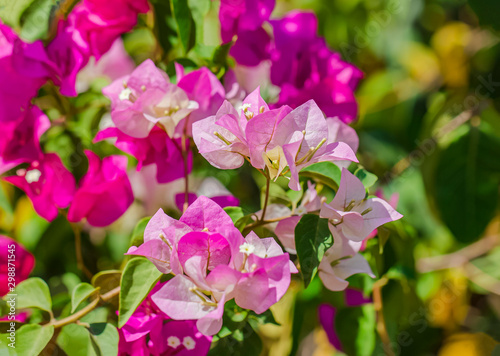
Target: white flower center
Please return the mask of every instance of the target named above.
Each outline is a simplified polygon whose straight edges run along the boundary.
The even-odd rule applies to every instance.
[[[255,246],[254,246],[250,244],[245,242],[245,243],[239,246],[239,249],[240,253],[244,253],[244,254],[248,255],[252,254],[255,250]]]
[[[119,95],[119,99],[123,101],[124,100],[129,100],[131,93],[132,95],[132,91],[131,89],[127,87],[122,90]]]
[[[28,183],[38,182],[41,176],[41,172],[37,169],[33,169],[27,172],[26,173],[25,178]]]
[[[172,347],[173,348],[177,348],[180,344],[181,343],[179,338],[174,336],[170,336],[169,338],[168,336],[167,342],[168,346]]]
[[[184,338],[182,343],[186,348],[188,350],[192,350],[194,349],[196,345],[195,341],[191,337],[187,336],[185,337]]]
[[[241,111],[246,112],[251,106],[251,104],[247,103],[243,104],[239,107],[239,111],[240,109]]]

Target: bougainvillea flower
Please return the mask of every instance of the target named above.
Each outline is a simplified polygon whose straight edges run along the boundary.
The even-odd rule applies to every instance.
[[[219,13],[219,18],[221,25],[221,36],[224,44],[233,40],[233,36],[238,34],[243,31],[254,31],[261,27],[262,23],[268,20],[275,5],[275,0],[222,0],[221,3]]]
[[[341,179],[337,193],[330,204],[324,204],[319,215],[324,218],[328,218],[330,222],[330,228],[333,234],[341,234],[350,240],[357,242],[363,241],[374,229],[383,224],[400,219],[402,215],[395,211],[391,205],[384,200],[377,197],[373,198],[365,199],[366,191],[361,181],[346,169],[344,168],[341,175]]]
[[[348,160],[357,162],[354,152],[345,142],[329,142],[329,127],[322,112],[313,101],[309,101],[294,110],[285,105],[278,109],[270,110],[259,94],[258,88],[244,100],[239,115],[229,102],[225,102],[216,114],[198,122],[193,125],[193,138],[200,152],[213,166],[223,169],[237,168],[243,164],[245,157],[249,158],[253,167],[260,169],[267,168],[271,179],[275,179],[286,171],[286,166],[290,172],[290,179],[289,188],[299,191],[298,172],[303,168],[311,164],[322,161]]]
[[[4,179],[14,185],[23,190],[30,199],[36,212],[42,217],[50,221],[56,218],[60,209],[65,208],[69,205],[72,200],[75,193],[75,181],[73,175],[64,166],[57,154],[51,153],[47,153],[39,160],[31,162],[30,166],[26,169],[19,169],[16,176],[5,177]]]
[[[136,138],[125,134],[115,127],[111,127],[99,132],[95,137],[94,142],[109,138],[116,138],[115,146],[127,153],[135,157],[138,161],[137,170],[141,170],[142,167],[152,164],[156,165],[156,176],[158,183],[166,183],[184,177],[184,164],[181,150],[182,138],[174,139],[170,138],[165,131],[158,127],[154,127],[146,138]],[[188,173],[192,168],[192,152],[188,153]],[[190,147],[187,139],[186,147]]]
[[[393,193],[395,194],[392,194],[388,201],[389,205],[395,209],[397,208],[397,206],[399,199],[399,194],[397,193]],[[366,248],[367,242],[369,239],[373,238],[377,235],[378,231],[377,229],[374,229],[368,236],[367,238],[363,240],[360,251],[361,250],[362,251]],[[377,190],[375,193],[376,196],[382,199],[384,199],[383,194],[381,190]]]
[[[127,166],[127,158],[123,156],[110,156],[100,159],[93,151],[86,150],[85,153],[89,162],[89,167],[87,173],[82,179],[68,212],[68,220],[71,222],[77,222],[85,218],[90,225],[100,227],[109,225],[121,216],[128,208],[132,203],[134,198],[131,186],[126,172]]]
[[[245,239],[234,226],[232,220],[220,206],[208,198],[201,196],[188,208],[179,220],[171,219],[160,209],[147,225],[144,236],[144,245],[129,248],[128,254],[142,255],[150,259],[162,273],[172,273],[177,275],[151,297],[161,310],[174,319],[179,320],[196,319],[198,330],[207,335],[212,335],[220,330],[225,301],[232,299],[240,306],[262,313],[282,297],[290,284],[290,273],[298,272],[288,256],[272,238],[261,239],[251,232]]]
[[[198,108],[190,113],[187,134],[191,137],[191,125],[192,123],[205,118],[216,113],[223,102],[225,97],[225,90],[218,78],[206,67],[204,67],[181,76],[177,75],[177,86],[183,90],[191,101],[198,103]],[[182,122],[178,127],[183,127]]]
[[[119,355],[142,355],[146,356],[151,355],[207,355],[211,342],[211,337],[203,335],[197,330],[195,321],[190,320],[182,321],[175,321],[161,311],[151,299],[151,295],[157,292],[165,283],[158,283],[151,291],[146,298],[136,310],[123,327],[119,329],[120,340],[119,345]]]
[[[199,196],[205,196],[217,203],[220,207],[224,208],[230,206],[239,206],[239,200],[226,189],[222,184],[222,183],[215,178],[211,177],[206,177],[201,183],[195,193],[189,193],[188,198],[189,205],[193,203]],[[178,208],[182,211],[185,198],[185,193],[178,193],[175,197],[175,201]]]
[[[357,115],[357,106],[353,92],[362,76],[361,71],[354,66],[341,60],[339,54],[331,51],[327,46],[323,38],[317,36],[317,19],[313,12],[292,11],[281,19],[271,21],[274,32],[275,49],[272,55],[271,80],[273,84],[279,86],[281,90],[277,106],[286,104],[295,108],[312,98],[324,112],[328,116],[340,118],[344,122],[349,122],[355,119]]]
[[[73,14],[66,20],[61,20],[58,25],[58,30],[56,36],[47,47],[47,54],[52,61],[57,67],[57,69],[51,78],[55,84],[60,86],[60,93],[67,96],[77,96],[75,85],[78,72],[88,63],[90,56],[90,50],[87,43],[83,40],[82,35],[75,26]]]
[[[246,31],[242,31],[238,33],[238,39],[231,48],[229,54],[233,56],[238,64],[243,66],[254,67],[258,65],[263,61],[271,58],[271,49],[272,45],[271,38],[264,28],[258,28],[258,29]]]
[[[131,31],[136,24],[138,13],[145,13],[149,10],[149,6],[146,0],[113,0],[104,2],[97,0],[84,0],[73,9],[69,16],[75,27],[81,34],[82,38],[88,45],[90,50],[90,54],[95,56],[98,61],[102,55],[107,52],[115,40],[122,34]]]
[[[346,289],[349,283],[345,280],[349,277],[355,274],[362,273],[366,274],[373,278],[375,277],[367,261],[359,252],[361,246],[361,242],[354,242],[349,240],[342,234],[334,234],[334,243],[332,247],[326,251],[324,256],[318,268],[318,274],[324,285],[328,289],[334,291],[340,291]]]
[[[290,179],[289,188],[300,191],[298,172],[303,168],[311,164],[323,161],[348,160],[357,162],[356,156],[350,147],[342,142],[328,142],[328,126],[323,114],[316,104],[311,100],[292,111],[286,106],[274,115],[274,110],[258,115],[247,123],[246,136],[248,141],[251,162],[254,167],[263,169],[267,166],[271,179],[277,178],[288,165],[290,172]],[[269,117],[272,112],[273,117]]]
[[[245,134],[246,125],[249,120],[246,115],[253,117],[255,113],[263,112],[269,109],[268,105],[261,98],[259,92],[259,87],[244,100],[239,113],[228,101],[224,102],[215,115],[208,117],[193,124],[193,138],[200,152],[214,167],[222,169],[232,169],[240,167],[244,163],[245,157],[249,156],[249,149]]]
[[[41,159],[43,155],[40,148],[39,140],[41,136],[50,126],[50,122],[46,115],[37,107],[32,107],[21,113],[23,114],[16,120],[3,123],[2,128],[2,135],[0,138],[0,173],[3,173],[21,163],[29,163]]]
[[[0,122],[4,122],[16,120],[21,116],[23,110],[27,108],[31,99],[36,96],[38,91],[45,81],[43,78],[35,78],[25,75],[26,71],[20,73],[15,63],[19,60],[24,58],[23,54],[18,55],[14,59],[14,43],[20,41],[14,31],[0,22],[0,82],[3,84],[0,88]]]
[[[15,270],[15,283],[18,284],[28,278],[34,267],[35,259],[31,253],[24,248],[21,244],[6,236],[0,234],[0,297],[2,297],[9,292],[8,274],[9,270],[8,266],[14,264]],[[13,254],[14,258],[8,258]]]
[[[152,61],[148,59],[138,66],[130,75],[116,80],[110,85],[103,89],[103,93],[111,99],[111,117],[117,128],[127,135],[138,138],[147,137],[149,133],[156,124],[161,124],[171,138],[173,137],[174,131],[178,123],[198,107],[198,103],[190,100],[186,92],[174,84],[170,83],[166,73],[157,68]]]

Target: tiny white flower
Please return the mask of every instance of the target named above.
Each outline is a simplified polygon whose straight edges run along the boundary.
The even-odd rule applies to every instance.
[[[251,106],[251,104],[247,103],[243,104],[239,107],[239,111],[240,110],[244,112],[250,108]]]
[[[170,336],[169,338],[168,336],[167,342],[168,346],[172,347],[173,348],[177,348],[180,344],[181,343],[179,338],[174,336]]]
[[[129,100],[131,93],[132,95],[132,91],[131,89],[127,87],[122,90],[119,95],[119,99],[123,101],[124,100]]]
[[[184,345],[187,350],[193,350],[195,348],[196,344],[193,338],[187,336],[185,337],[184,338],[182,344]]]
[[[37,169],[33,169],[27,172],[26,173],[25,178],[28,183],[38,182],[41,176],[41,172]]]
[[[255,246],[245,242],[245,243],[239,246],[239,249],[240,253],[244,253],[244,254],[248,255],[252,254],[255,250]]]

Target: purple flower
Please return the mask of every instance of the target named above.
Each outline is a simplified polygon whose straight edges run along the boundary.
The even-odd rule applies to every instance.
[[[24,47],[12,29],[0,22],[0,81],[2,85],[0,89],[0,123],[17,120],[22,115],[22,111],[28,107],[32,98],[36,96],[38,91],[45,81],[43,78],[36,78],[26,75],[32,69],[34,69],[33,62],[30,58],[26,58],[23,53],[19,53],[19,48]],[[19,72],[19,65],[16,65],[17,61],[30,64],[30,70]],[[23,44],[33,49],[39,48],[40,43],[38,42],[31,45]]]
[[[361,72],[354,66],[341,60],[339,54],[331,51],[327,46],[323,38],[317,36],[317,20],[315,14],[308,12],[292,11],[282,19],[270,21],[273,26],[274,32],[275,49],[272,54],[271,80],[273,84],[279,86],[281,90],[277,106],[287,104],[294,108],[313,98],[326,116],[337,117],[345,123],[353,121],[357,115],[357,105],[353,92],[362,76]]]
[[[83,177],[68,212],[68,220],[71,222],[77,222],[85,218],[90,225],[98,227],[106,226],[112,223],[120,217],[128,208],[132,203],[134,199],[131,186],[126,172],[127,166],[127,158],[123,156],[108,156],[101,160],[96,154],[86,149],[85,153],[89,161],[89,166],[87,174]]]
[[[108,138],[116,138],[115,146],[127,153],[135,157],[138,161],[137,170],[139,171],[144,166],[154,164],[156,167],[156,176],[158,183],[166,183],[184,177],[184,165],[181,150],[182,138],[171,139],[165,131],[155,126],[146,138],[137,138],[129,136],[123,133],[115,127],[107,128],[97,134],[94,140],[96,142]],[[192,153],[189,151],[188,162],[189,172],[192,168]],[[185,147],[189,147],[188,142]]]
[[[242,31],[254,31],[260,28],[263,22],[268,20],[275,5],[275,0],[222,0],[220,5],[219,18],[221,25],[221,31],[222,41],[226,43],[231,41],[235,35],[239,35]]]
[[[50,121],[40,109],[34,106],[22,112],[20,117],[16,120],[3,123],[3,133],[0,139],[0,173],[3,173],[12,168],[22,163],[29,163],[41,159],[43,155],[40,148],[39,141],[41,136],[50,126]]]
[[[73,175],[65,168],[57,154],[51,153],[47,153],[39,160],[31,162],[30,166],[26,169],[21,169],[17,171],[17,176],[13,176],[5,177],[4,179],[14,185],[23,190],[32,202],[35,210],[40,216],[50,221],[56,218],[60,209],[66,208],[72,200],[75,193],[75,181]]]

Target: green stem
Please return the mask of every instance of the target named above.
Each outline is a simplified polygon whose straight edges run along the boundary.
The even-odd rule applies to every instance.
[[[268,204],[269,199],[270,185],[270,178],[268,173],[266,176],[266,188],[264,204],[262,212],[262,215],[260,219],[261,222],[265,220],[265,216]]]
[[[102,302],[107,302],[118,295],[120,291],[120,285],[112,290],[102,295],[100,295],[84,308],[69,316],[60,320],[53,320],[43,326],[49,326],[51,325],[55,328],[60,328],[71,323],[77,322],[81,318],[89,313],[93,310]]]

